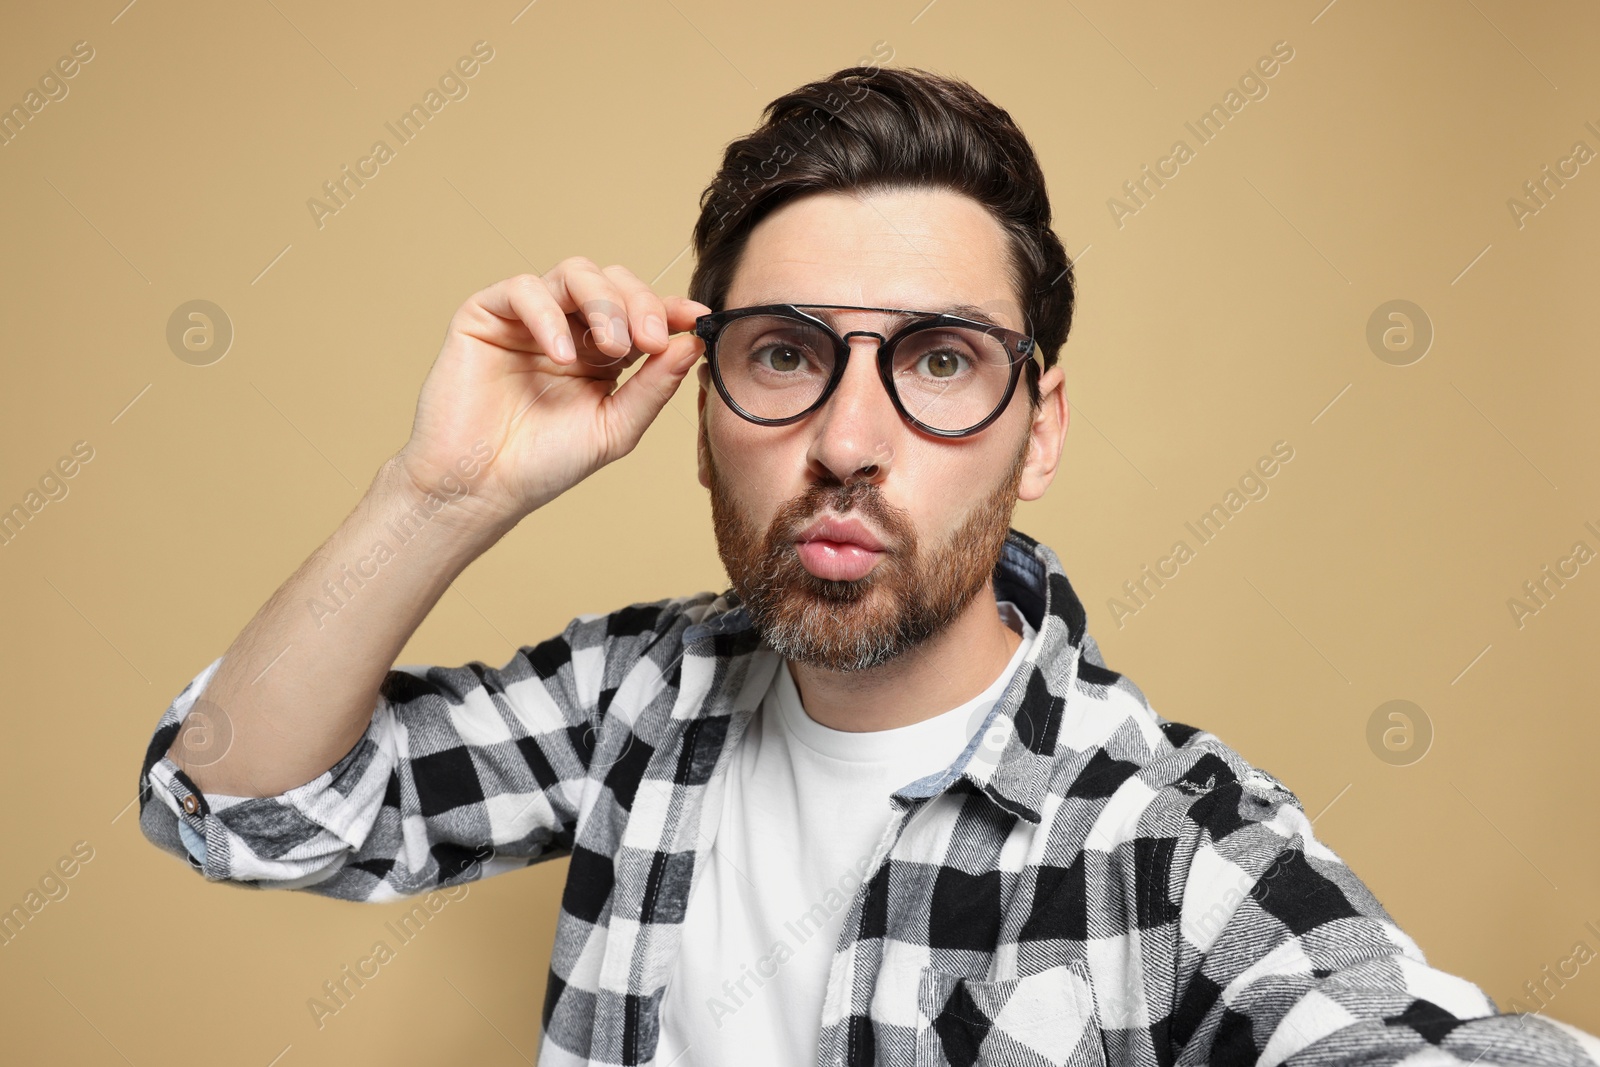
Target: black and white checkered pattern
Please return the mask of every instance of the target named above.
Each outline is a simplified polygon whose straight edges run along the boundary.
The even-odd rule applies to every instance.
[[[820,1065],[1037,1064],[1600,1064],[1600,1040],[1536,1015],[1503,1015],[1475,984],[1432,968],[1359,879],[1315,835],[1297,797],[1212,735],[1157,715],[1132,681],[1105,666],[1080,603],[1052,549],[1013,529],[995,574],[996,596],[1016,603],[1039,633],[1029,656],[967,749],[945,773],[913,783],[892,798],[898,822],[851,905],[832,965],[820,1026]],[[215,881],[382,902],[492,875],[558,856],[571,856],[543,1013],[542,1065],[654,1063],[661,996],[674,959],[691,881],[712,844],[700,812],[780,664],[732,593],[701,593],[574,619],[559,636],[521,649],[503,668],[399,666],[388,673],[368,731],[342,760],[314,781],[270,799],[202,795],[164,752],[221,660],[203,669],[162,715],[141,768],[141,827],[148,838]]]

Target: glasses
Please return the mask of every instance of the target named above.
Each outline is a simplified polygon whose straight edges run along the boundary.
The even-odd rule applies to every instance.
[[[694,332],[704,341],[706,358],[719,395],[737,414],[756,424],[777,426],[795,422],[821,407],[841,382],[851,352],[850,337],[865,336],[876,338],[878,374],[899,415],[915,428],[939,437],[960,438],[979,432],[1001,415],[1011,399],[1024,365],[1032,372],[1029,389],[1036,388],[1039,372],[1035,339],[1019,332],[952,314],[832,304],[771,304],[719,311],[697,318]],[[887,336],[872,331],[853,330],[843,334],[805,309],[859,310],[919,317]]]

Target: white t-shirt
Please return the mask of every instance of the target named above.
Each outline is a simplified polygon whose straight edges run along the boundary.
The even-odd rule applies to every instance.
[[[824,994],[834,950],[851,901],[894,814],[888,796],[907,784],[947,768],[964,748],[1027,655],[1036,633],[1013,604],[1000,600],[1001,617],[1023,638],[1007,666],[984,692],[956,708],[903,728],[849,733],[824,726],[807,716],[786,661],[747,727],[723,777],[720,813],[706,869],[697,873],[686,911],[680,950],[663,996],[658,1067],[715,1067],[756,1062],[773,1067],[811,1067],[815,1062]]]

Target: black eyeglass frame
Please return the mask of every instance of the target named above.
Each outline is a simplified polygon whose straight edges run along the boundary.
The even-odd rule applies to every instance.
[[[878,339],[877,362],[880,378],[894,406],[904,421],[921,431],[934,436],[953,439],[975,435],[998,419],[1010,404],[1024,364],[1033,371],[1035,387],[1042,370],[1036,358],[1038,345],[1033,337],[989,323],[950,314],[901,309],[829,304],[767,304],[719,311],[696,318],[694,332],[702,339],[714,384],[721,398],[734,412],[752,423],[773,426],[792,424],[821,408],[834,392],[845,371],[851,352],[849,337],[868,336]],[[960,431],[938,429],[919,420],[906,409],[894,385],[891,368],[893,355],[901,339],[924,330],[954,326],[976,329],[1002,340],[1010,361],[1008,385],[996,409],[977,424]],[[716,356],[716,345],[723,329],[734,320],[755,315],[783,315],[817,327],[834,340],[836,353],[834,369],[819,396],[809,407],[793,416],[772,419],[755,416],[735,402],[724,383]],[[825,320],[805,312],[805,308],[870,311],[924,316],[905,325],[887,337],[873,331],[853,330],[841,335]]]

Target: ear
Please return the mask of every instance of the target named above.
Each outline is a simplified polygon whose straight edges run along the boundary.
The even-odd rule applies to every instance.
[[[1030,453],[1018,490],[1018,499],[1031,501],[1041,497],[1053,479],[1058,466],[1070,415],[1064,388],[1064,373],[1059,363],[1042,374],[1039,383],[1041,402],[1030,427]]]
[[[709,386],[709,366],[703,361],[698,364],[697,373],[699,388],[697,399],[697,448],[698,480],[703,487],[710,489],[709,444],[706,427],[706,408]]]

